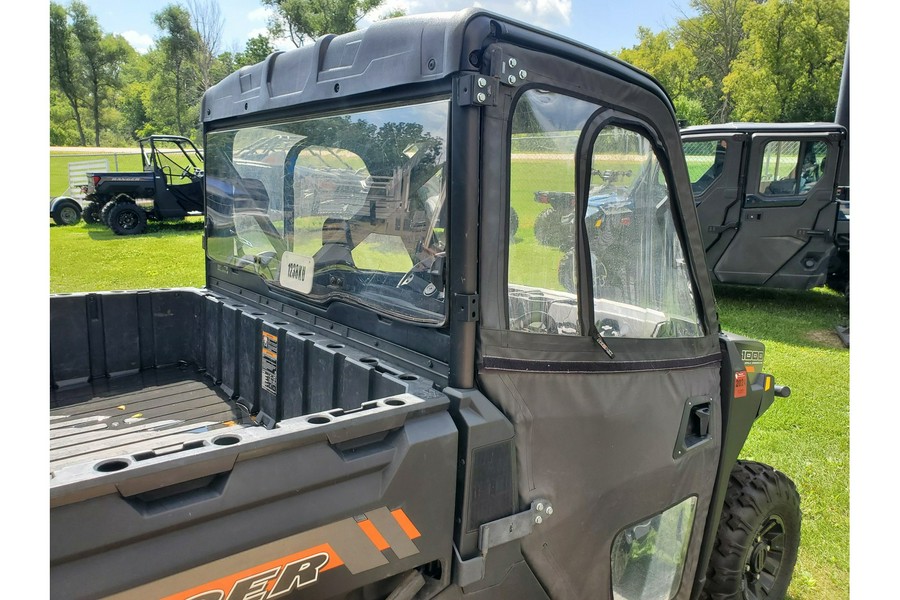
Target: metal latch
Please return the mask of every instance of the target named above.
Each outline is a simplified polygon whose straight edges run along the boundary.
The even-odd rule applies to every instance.
[[[528,510],[481,525],[479,529],[479,547],[480,555],[467,560],[462,560],[454,544],[454,554],[456,583],[461,587],[465,587],[484,578],[485,570],[485,559],[488,553],[489,549],[527,536],[537,527],[541,526],[553,513],[553,506],[545,499],[537,499],[532,502]]]

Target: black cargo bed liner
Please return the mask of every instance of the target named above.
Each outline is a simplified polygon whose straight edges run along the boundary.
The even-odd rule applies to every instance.
[[[150,370],[117,378],[99,380],[91,383],[50,391],[50,471],[72,464],[100,461],[105,458],[153,450],[190,442],[192,436],[219,428],[254,425],[247,412],[233,401],[208,378],[191,365]]]

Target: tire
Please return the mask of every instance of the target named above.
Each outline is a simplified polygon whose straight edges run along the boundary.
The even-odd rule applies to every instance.
[[[707,572],[707,580],[700,600],[781,600],[785,596],[797,558],[800,539],[801,512],[798,493],[794,484],[787,476],[767,465],[746,461],[738,461],[731,473],[717,536]]]
[[[100,213],[103,205],[96,201],[90,201],[82,212],[82,218],[86,223],[91,224],[100,223]]]
[[[99,222],[109,227],[109,214],[112,209],[116,204],[116,202],[108,202],[100,208],[98,219],[99,217]]]
[[[540,213],[535,220],[534,229],[535,237],[539,243],[546,246],[555,247],[565,251],[571,248],[574,244],[574,240],[572,234],[574,230],[570,225],[563,223],[563,217],[554,207],[550,207]]]
[[[50,215],[58,226],[70,226],[78,223],[81,219],[82,210],[80,205],[73,200],[66,200],[58,203]]]
[[[108,216],[108,225],[113,232],[118,235],[137,235],[141,234],[146,230],[147,220],[147,216],[146,211],[133,202],[116,202],[109,211]]]

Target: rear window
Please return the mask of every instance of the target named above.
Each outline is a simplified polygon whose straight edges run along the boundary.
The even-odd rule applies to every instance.
[[[445,174],[447,150],[448,102],[440,101],[212,132],[207,135],[207,253],[212,260],[255,274],[270,285],[324,304],[338,299],[363,305],[392,316],[424,323],[441,324],[445,318],[444,267],[446,252]]]

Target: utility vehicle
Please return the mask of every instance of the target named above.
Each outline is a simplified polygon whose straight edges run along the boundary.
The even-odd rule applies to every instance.
[[[154,135],[139,141],[144,169],[140,172],[87,172],[88,182],[82,216],[86,223],[105,223],[117,235],[137,235],[145,232],[148,219],[159,220],[180,219],[190,214],[201,214],[203,209],[203,155],[189,139],[180,136]]]
[[[803,290],[827,284],[843,293],[849,285],[849,202],[842,202],[838,193],[839,166],[844,159],[847,130],[837,123],[729,123],[689,127],[682,130],[684,149],[701,227],[707,262],[714,282]]]
[[[53,296],[50,319],[50,596],[61,599],[514,598],[659,599],[784,597],[797,556],[801,519],[796,487],[773,467],[737,459],[754,421],[788,390],[763,371],[763,344],[721,332],[672,103],[649,76],[587,46],[477,8],[462,12],[397,18],[270,57],[229,76],[205,93],[203,105],[206,285],[201,289],[115,291]],[[591,172],[614,169],[613,161],[656,176],[631,194],[637,234],[624,250],[627,284],[611,299],[593,280],[595,245],[585,226]],[[551,177],[574,193],[575,289],[568,292],[556,280],[562,250],[533,243],[534,191],[548,189]],[[534,158],[512,153],[511,140],[521,132],[555,141],[562,132],[580,131],[579,144]],[[595,141],[608,132],[624,143],[596,153]],[[521,219],[518,236],[510,237],[512,207]]]

